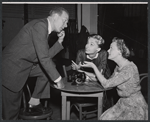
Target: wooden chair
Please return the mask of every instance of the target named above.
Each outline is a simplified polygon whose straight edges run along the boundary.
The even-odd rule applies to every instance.
[[[97,106],[96,102],[92,102],[90,103],[89,101],[85,102],[87,101],[83,101],[86,103],[78,102],[79,101],[75,102],[72,102],[71,105],[70,109],[72,109],[74,106],[79,113],[79,120],[85,120],[89,118],[92,118],[97,117],[97,113],[98,109],[97,111]]]
[[[79,99],[77,98],[79,100],[75,101],[74,100],[76,99],[70,99],[70,101],[72,101],[67,103],[71,103],[69,112],[74,106],[79,113],[79,120],[83,120],[84,118],[84,120],[88,118],[86,117],[91,114],[94,115],[91,117],[96,117],[97,115],[97,110],[98,112],[97,107],[97,103],[95,102],[85,101],[84,98]],[[71,66],[67,66],[67,68],[64,64],[63,66],[64,76],[67,77],[69,77],[67,75],[67,71],[71,70]]]
[[[140,75],[140,79],[141,91],[147,103],[148,103],[148,73],[141,73]],[[147,78],[147,79],[146,80],[146,78]]]
[[[138,76],[140,76],[140,82],[143,81],[147,76],[148,78],[148,73],[142,73]]]
[[[31,93],[30,89],[28,85],[26,85],[23,92],[23,99],[22,100],[23,104],[23,108],[20,109],[19,115],[19,119],[26,120],[45,120],[43,119],[51,120],[52,111],[45,113],[40,112],[34,113],[30,113],[26,111],[27,106],[28,102],[28,99],[31,98]],[[47,107],[47,102],[49,101],[44,101],[44,106]]]

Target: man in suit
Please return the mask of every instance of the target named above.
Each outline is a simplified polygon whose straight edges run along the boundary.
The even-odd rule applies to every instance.
[[[46,109],[40,104],[40,99],[45,98],[50,98],[50,84],[49,80],[52,80],[56,84],[56,88],[63,88],[64,84],[60,75],[56,69],[52,59],[59,51],[63,49],[62,43],[65,35],[63,28],[67,27],[67,23],[69,18],[69,14],[67,10],[61,7],[58,7],[51,10],[48,17],[43,19],[39,19],[33,20],[26,24],[14,38],[4,49],[2,55],[2,116],[4,120],[13,120],[18,119],[19,110],[21,105],[21,100],[23,92],[23,87],[26,82],[28,77],[33,76],[37,76],[37,79],[33,94],[29,102],[29,111],[40,111],[45,112],[51,108]],[[48,42],[48,35],[53,31],[58,32],[58,41],[49,49]]]

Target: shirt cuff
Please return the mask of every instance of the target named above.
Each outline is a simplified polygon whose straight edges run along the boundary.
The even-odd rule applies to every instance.
[[[57,83],[63,78],[61,76],[54,81],[56,83]]]

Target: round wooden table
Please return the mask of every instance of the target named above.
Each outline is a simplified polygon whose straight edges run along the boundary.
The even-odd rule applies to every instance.
[[[72,83],[67,81],[67,78],[63,78],[63,79],[65,86],[65,87],[61,89],[57,89],[61,91],[62,101],[62,120],[70,120],[70,101],[67,101],[67,97],[97,97],[98,99],[98,119],[99,117],[100,116],[102,112],[103,98],[103,92],[107,90],[103,88],[99,83],[94,81],[86,82],[84,84],[80,85],[72,85]],[[55,88],[54,85],[50,85],[54,88]]]

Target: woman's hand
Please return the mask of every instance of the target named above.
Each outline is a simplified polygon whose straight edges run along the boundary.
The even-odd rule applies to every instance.
[[[73,70],[79,70],[80,68],[79,64],[78,66],[73,60],[71,66]]]
[[[84,61],[83,65],[80,66],[85,67],[89,67],[93,68],[93,69],[95,73],[96,77],[98,80],[99,81],[102,83],[106,81],[106,79],[102,74],[103,71],[102,68],[100,72],[96,65],[92,62],[90,62]]]
[[[89,67],[93,68],[95,64],[92,62],[84,61],[83,64],[80,64],[81,67]]]

